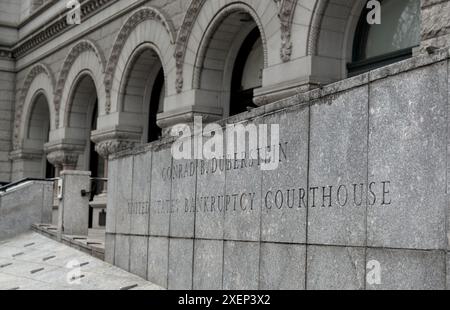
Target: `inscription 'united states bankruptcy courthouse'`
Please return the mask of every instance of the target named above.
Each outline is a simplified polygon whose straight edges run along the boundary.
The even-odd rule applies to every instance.
[[[130,214],[144,215],[149,213],[151,208],[155,213],[190,213],[201,212],[208,213],[223,212],[258,211],[261,207],[268,211],[273,210],[313,208],[334,208],[377,206],[388,206],[392,204],[390,188],[392,182],[387,180],[363,182],[356,180],[351,182],[340,184],[320,184],[307,187],[296,186],[296,184],[268,190],[263,192],[259,190],[232,193],[221,195],[209,195],[194,193],[190,196],[182,199],[152,199],[152,201],[128,201],[128,210]],[[270,152],[270,147],[266,149],[261,149],[254,151],[257,159],[251,159],[250,152],[244,154],[243,159],[238,159],[237,153],[233,158],[224,159],[202,160],[187,161],[181,164],[175,163],[171,166],[162,168],[161,175],[162,181],[168,183],[178,179],[192,178],[194,183],[196,178],[204,176],[234,170],[251,169],[260,165],[265,157],[258,156],[264,152]],[[283,143],[278,146],[280,150],[280,163],[286,162],[288,158],[288,143]]]

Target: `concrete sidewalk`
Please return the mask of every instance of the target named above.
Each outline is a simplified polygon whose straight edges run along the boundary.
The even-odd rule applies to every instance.
[[[161,288],[140,278],[67,246],[54,241],[34,232],[30,232],[6,241],[0,241],[0,290],[125,290],[129,289],[142,290],[160,290]]]

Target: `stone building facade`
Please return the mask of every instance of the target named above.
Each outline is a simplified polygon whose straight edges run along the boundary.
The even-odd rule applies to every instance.
[[[244,280],[221,275],[222,279],[195,279],[195,271],[186,276],[183,263],[175,270],[170,268],[171,252],[193,257],[183,239],[198,239],[181,228],[178,232],[144,231],[126,226],[136,213],[118,214],[134,203],[152,202],[154,198],[124,199],[113,195],[135,187],[135,177],[163,192],[174,185],[150,180],[154,174],[133,177],[134,165],[122,157],[146,161],[136,153],[149,151],[162,164],[171,155],[153,150],[162,145],[174,125],[193,122],[195,116],[202,116],[205,122],[243,122],[289,109],[293,106],[322,100],[330,106],[334,103],[351,115],[378,113],[370,109],[351,112],[353,99],[372,98],[371,85],[386,82],[381,90],[375,89],[381,98],[399,89],[414,93],[406,84],[410,83],[425,93],[429,85],[430,102],[441,112],[439,104],[448,99],[448,92],[440,99],[442,87],[448,88],[448,49],[450,45],[450,1],[435,0],[370,1],[374,10],[381,4],[382,23],[379,28],[368,26],[365,16],[373,12],[360,0],[107,0],[85,0],[79,2],[81,24],[71,24],[67,18],[73,13],[65,1],[1,0],[0,9],[0,182],[7,183],[27,177],[43,178],[57,176],[64,170],[91,171],[94,178],[109,177],[108,189],[115,188],[108,197],[107,254],[111,262],[169,288],[200,288],[220,282],[217,288],[234,288],[327,287],[321,280],[296,286],[306,278],[301,276],[291,283],[273,279],[270,272],[255,279],[249,274],[259,262],[241,270]],[[433,256],[429,259],[446,267],[447,233],[441,224],[446,218],[447,208],[440,200],[438,209],[427,224],[434,223],[439,233],[433,234],[425,227],[418,236],[409,238],[400,232],[393,235],[405,241],[383,240],[382,229],[376,231],[373,245],[368,245],[364,237],[357,236],[351,241],[323,236],[333,231],[324,232],[332,222],[311,218],[320,228],[310,243],[349,247],[336,255],[357,257],[352,264],[365,264],[368,247],[441,252],[441,256]],[[317,272],[334,264],[320,247],[304,249],[308,236],[276,239],[255,237],[251,231],[239,235],[239,227],[262,219],[242,216],[238,222],[230,224],[228,237],[209,235],[200,239],[221,240],[238,261],[240,252],[259,257],[265,251],[251,246],[274,242],[274,248],[265,248],[276,262],[277,247],[293,243],[297,245],[286,250],[291,257],[302,256],[315,257],[324,264],[310,267]],[[357,119],[335,120],[331,111],[316,131],[302,127],[313,120],[309,110],[293,119],[288,117],[291,144],[299,145],[298,154],[315,145],[301,144],[317,135],[332,146],[335,141],[325,134],[350,123],[347,134],[357,131],[365,133],[370,124]],[[132,242],[154,243],[155,248],[162,249],[165,239],[169,240],[167,261],[154,256],[155,262],[169,265],[168,270],[149,270],[149,254],[145,254],[145,270],[131,267],[141,255],[132,255]],[[376,182],[378,199],[383,203],[389,181],[381,176]],[[404,136],[416,134],[416,117],[405,119]],[[298,171],[340,173],[324,165],[317,164]],[[446,287],[445,280],[434,279],[421,281],[430,287]],[[348,228],[359,220],[348,217],[335,219]],[[216,268],[225,271],[237,261],[222,258],[225,262]],[[207,256],[213,252],[212,244],[199,242]],[[172,214],[171,224],[185,223],[185,219]],[[442,169],[429,167],[437,176],[440,181]],[[317,154],[334,151],[317,146]],[[299,186],[310,193],[310,182]],[[340,163],[345,175],[352,168]],[[286,175],[302,165],[298,164],[285,171]],[[135,224],[151,225],[151,211],[150,219]],[[446,127],[435,119],[438,131]],[[366,288],[360,282],[348,288]],[[419,200],[429,196],[427,191],[423,196],[410,196]],[[194,189],[180,185],[186,194]],[[304,226],[292,229],[305,229],[311,222],[305,220]],[[381,163],[372,171],[384,171]],[[376,121],[389,120],[388,113]],[[289,233],[274,225],[284,236]],[[392,253],[382,252],[387,261]],[[131,153],[114,154],[134,148]],[[436,185],[446,188],[446,180]],[[310,263],[306,257],[301,269]],[[406,100],[400,92],[398,102]],[[387,138],[381,133],[378,142]],[[388,81],[398,88],[390,89]],[[128,258],[118,253],[129,252]],[[144,151],[148,142],[152,149]],[[339,186],[343,176],[335,180]],[[414,209],[418,216],[427,216]],[[339,95],[348,92],[347,99]],[[247,180],[252,183],[253,174]]]

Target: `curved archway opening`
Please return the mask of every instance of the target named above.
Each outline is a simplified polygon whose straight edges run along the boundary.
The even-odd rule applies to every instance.
[[[235,115],[246,111],[256,106],[253,102],[254,90],[262,86],[264,64],[265,60],[263,42],[259,26],[253,17],[247,12],[243,10],[233,10],[223,17],[207,35],[208,42],[199,58],[198,65],[199,76],[194,86],[209,94],[208,98],[217,98],[217,106],[223,108],[225,117]]]
[[[121,111],[129,120],[133,120],[134,124],[142,128],[142,143],[149,143],[160,139],[163,130],[157,125],[157,115],[163,112],[166,91],[164,70],[159,56],[151,47],[144,45],[136,50],[126,71],[125,79],[120,92]]]
[[[106,160],[97,153],[95,149],[95,143],[92,142],[91,137],[93,131],[97,130],[97,122],[99,113],[97,89],[94,81],[90,74],[86,73],[82,73],[78,79],[73,90],[69,107],[66,117],[66,121],[72,137],[77,140],[81,141],[85,141],[84,147],[85,151],[78,162],[77,169],[91,172],[91,176],[94,180],[91,184],[91,201],[97,196],[103,193],[106,188],[104,183],[99,179],[106,178]],[[93,214],[94,210],[91,206],[89,209],[89,228],[93,228]]]
[[[82,141],[86,141],[84,158],[78,163],[78,168],[84,170],[88,170],[92,172],[92,177],[99,178],[104,177],[104,161],[95,151],[95,146],[91,140],[91,133],[97,129],[98,109],[98,101],[96,85],[92,77],[89,74],[85,73],[81,74],[73,90],[68,113],[66,116],[66,121],[71,134],[73,138]]]
[[[44,150],[44,145],[49,141],[50,127],[50,114],[48,101],[45,95],[40,92],[34,99],[28,118],[24,142],[23,147],[27,152],[31,152],[35,154],[36,159],[27,163],[31,166],[25,168],[29,176],[40,178],[51,178],[55,177],[55,172],[54,168],[47,160]]]

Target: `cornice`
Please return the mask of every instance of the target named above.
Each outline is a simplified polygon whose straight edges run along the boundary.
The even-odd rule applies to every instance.
[[[8,48],[0,47],[0,58],[4,58],[11,59],[13,58],[13,52]]]
[[[58,35],[75,26],[67,23],[66,16],[67,9],[61,13],[59,17],[42,29],[31,34],[17,43],[12,49],[13,58],[19,58],[27,54],[33,50],[49,41],[54,39]],[[110,5],[119,0],[84,0],[81,4],[81,20],[89,18],[108,5]]]

